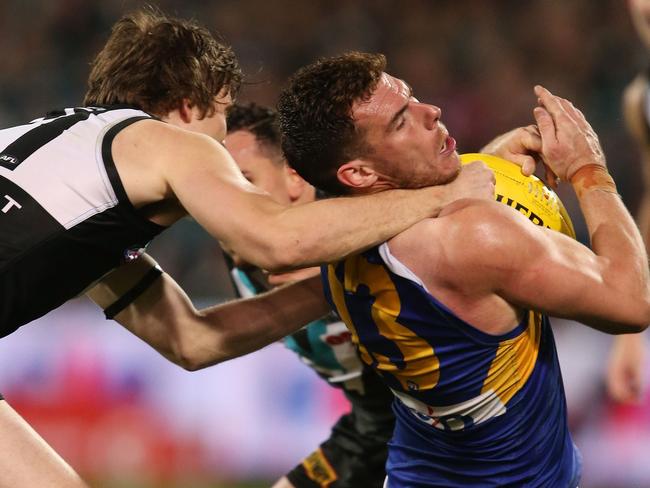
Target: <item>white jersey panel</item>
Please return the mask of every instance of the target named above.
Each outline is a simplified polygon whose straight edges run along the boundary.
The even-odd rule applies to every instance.
[[[67,229],[88,218],[116,205],[118,199],[108,177],[102,154],[102,143],[105,133],[112,127],[125,119],[146,115],[137,109],[119,109],[102,112],[89,113],[88,118],[79,121],[29,155],[24,161],[17,161],[18,165],[12,170],[0,166],[0,174],[12,181],[27,192],[57,221]],[[40,125],[56,122],[60,117],[49,119],[40,119],[30,124],[0,131],[0,152],[10,143]]]

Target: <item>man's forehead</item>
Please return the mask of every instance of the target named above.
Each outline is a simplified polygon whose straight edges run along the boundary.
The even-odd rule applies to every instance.
[[[404,81],[384,72],[378,82],[377,86],[368,99],[355,102],[353,105],[352,113],[355,120],[360,120],[367,117],[372,117],[384,114],[392,116],[391,111],[395,109],[395,104],[400,106],[408,100],[411,95],[411,91],[409,87]]]
[[[380,80],[380,83],[383,83],[389,91],[396,93],[398,96],[402,96],[408,98],[410,97],[411,93],[410,87],[406,83],[405,81],[400,79],[396,78],[389,74],[384,72]]]

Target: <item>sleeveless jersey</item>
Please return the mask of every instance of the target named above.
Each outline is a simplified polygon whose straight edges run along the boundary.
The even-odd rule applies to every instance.
[[[111,144],[116,134],[131,123],[151,117],[142,111],[123,106],[74,108],[55,112],[25,125],[0,130],[0,292],[3,296],[0,311],[0,336],[5,336],[24,324],[43,315],[78,294],[107,272],[138,253],[163,228],[141,216],[128,199],[113,162]]]
[[[387,467],[389,487],[536,487],[575,488],[580,474],[580,458],[568,432],[565,396],[551,328],[547,317],[530,311],[513,331],[500,336],[486,334],[460,319],[428,292],[418,277],[391,255],[387,245],[382,245],[323,268],[324,287],[329,300],[350,329],[363,361],[375,368],[395,394],[396,428],[390,444]]]

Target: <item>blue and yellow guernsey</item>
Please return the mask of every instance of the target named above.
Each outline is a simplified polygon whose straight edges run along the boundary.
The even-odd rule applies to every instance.
[[[330,302],[350,329],[362,360],[378,372],[397,397],[394,405],[397,421],[394,436],[389,445],[388,474],[389,488],[448,487],[535,487],[576,488],[580,473],[580,458],[568,432],[565,396],[552,332],[547,316],[529,310],[514,331],[500,336],[486,334],[460,319],[428,292],[418,277],[391,255],[387,245],[382,245],[323,268],[325,290]]]

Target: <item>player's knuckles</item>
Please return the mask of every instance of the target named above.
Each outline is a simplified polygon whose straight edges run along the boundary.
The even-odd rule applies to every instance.
[[[525,147],[530,150],[537,151],[541,150],[542,146],[542,139],[539,134],[533,133],[527,133],[527,136],[525,140]]]
[[[460,184],[465,184],[470,191],[474,191],[483,189],[487,187],[490,192],[489,187],[494,185],[494,174],[482,161],[475,161],[464,166],[459,177]]]
[[[558,114],[563,112],[562,105],[558,97],[549,93],[548,95],[542,98],[543,103],[547,110],[553,114]]]

